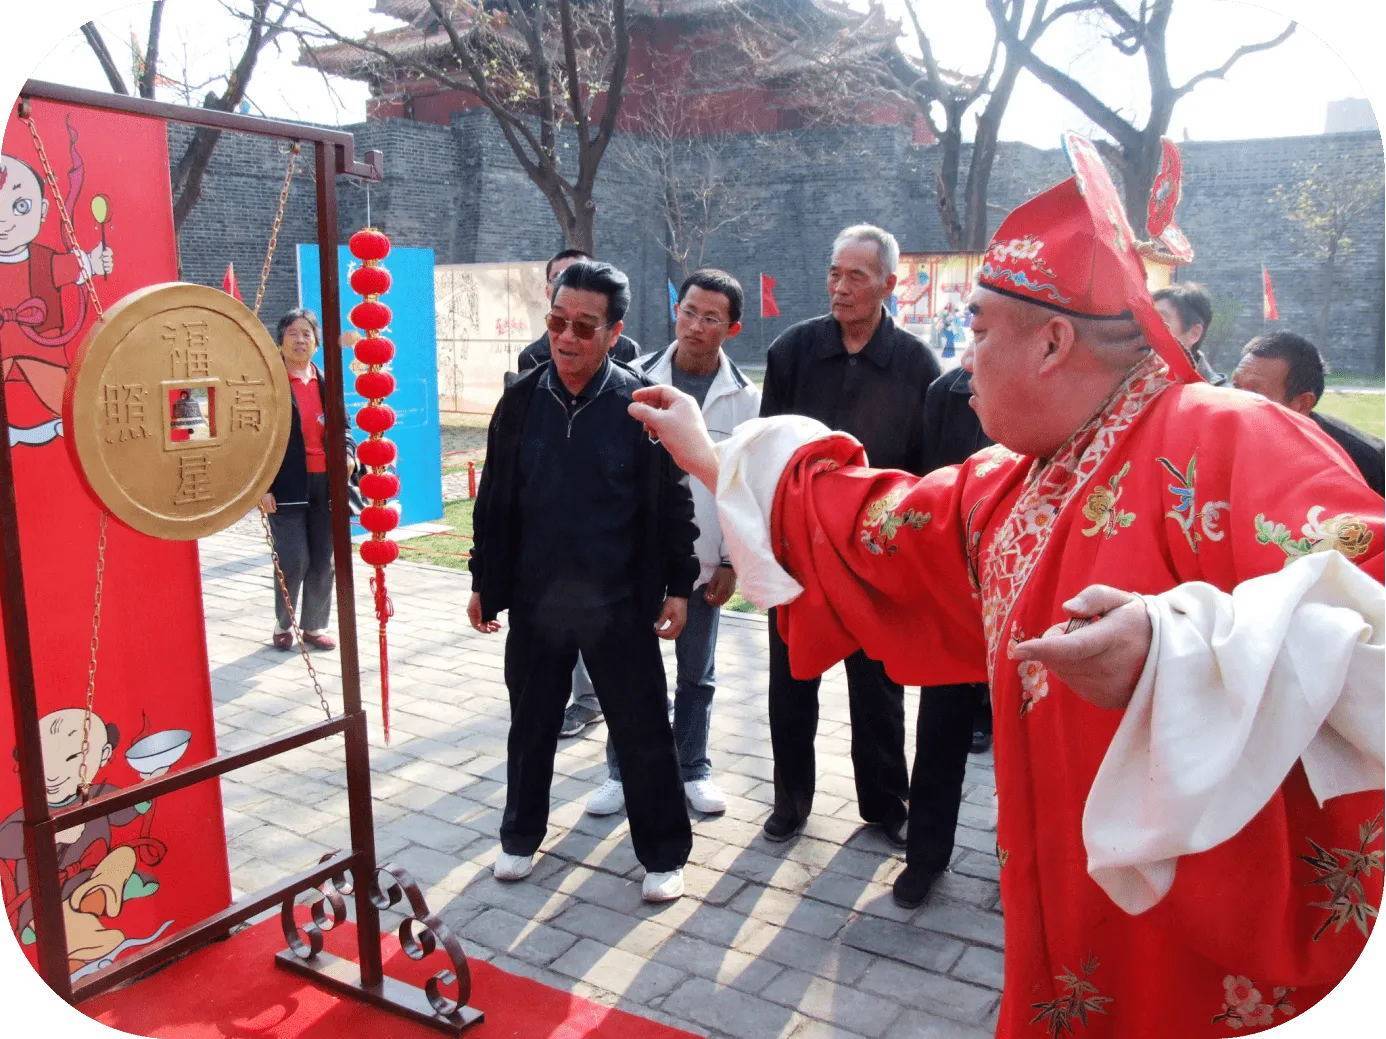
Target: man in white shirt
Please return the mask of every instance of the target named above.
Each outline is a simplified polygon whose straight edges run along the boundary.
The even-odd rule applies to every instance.
[[[710,815],[725,811],[725,794],[712,782],[708,743],[712,701],[715,688],[715,650],[720,610],[735,590],[736,576],[724,546],[713,495],[705,486],[691,484],[698,535],[694,548],[701,569],[688,605],[688,622],[676,641],[677,674],[673,724],[685,793],[694,810]],[[636,359],[634,368],[654,383],[672,385],[696,399],[713,440],[726,439],[737,426],[759,414],[760,393],[722,350],[723,342],[739,334],[744,292],[735,278],[723,271],[709,268],[696,271],[685,280],[679,291],[675,340],[665,351]],[[588,801],[587,810],[592,815],[610,815],[624,808],[625,797],[618,763],[608,742],[607,755],[609,777]]]

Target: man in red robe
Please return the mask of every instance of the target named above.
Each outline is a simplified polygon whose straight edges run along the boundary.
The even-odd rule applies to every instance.
[[[970,304],[975,340],[962,362],[973,373],[974,407],[996,446],[923,478],[870,468],[858,443],[802,417],[756,421],[713,450],[688,403],[664,386],[640,391],[631,408],[687,471],[717,489],[719,512],[745,594],[778,610],[796,675],[816,675],[858,648],[884,663],[896,682],[929,685],[989,680],[995,713],[1000,881],[1006,920],[1005,984],[997,1035],[1137,1039],[1239,1035],[1276,1025],[1320,1000],[1357,960],[1377,913],[1382,888],[1383,500],[1363,483],[1345,454],[1308,421],[1257,399],[1203,384],[1153,308],[1132,234],[1112,183],[1089,141],[1066,139],[1076,176],[1025,203],[1004,221],[986,254]]]

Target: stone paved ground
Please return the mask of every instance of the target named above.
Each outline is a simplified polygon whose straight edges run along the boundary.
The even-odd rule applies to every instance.
[[[712,745],[716,778],[731,796],[726,816],[697,819],[685,898],[662,908],[640,903],[640,877],[623,816],[598,819],[583,814],[584,799],[602,778],[603,726],[559,744],[549,839],[529,881],[503,886],[490,875],[504,794],[506,701],[501,669],[503,636],[478,636],[462,620],[469,589],[466,574],[401,562],[388,571],[396,613],[390,627],[393,742],[385,747],[376,722],[377,664],[373,638],[363,638],[362,683],[372,707],[373,792],[378,853],[412,870],[434,910],[459,934],[469,955],[565,990],[709,1036],[754,1039],[864,1036],[927,1039],[991,1035],[1000,988],[1002,935],[994,856],[995,794],[990,755],[969,761],[956,858],[926,906],[911,912],[894,905],[888,885],[902,864],[882,840],[858,827],[851,774],[845,685],[840,667],[825,678],[818,741],[819,791],[807,833],[792,843],[773,846],[757,835],[773,800],[764,692],[764,619],[724,613]],[[322,716],[299,658],[269,649],[270,572],[265,544],[250,524],[202,541],[205,600],[218,738],[222,750],[233,750]],[[332,740],[236,773],[222,784],[233,886],[240,892],[255,890],[348,844],[340,741]],[[337,655],[315,654],[334,711],[341,705]],[[374,627],[365,572],[357,566],[358,616],[367,635]],[[484,1009],[488,993],[477,990],[473,1001]]]

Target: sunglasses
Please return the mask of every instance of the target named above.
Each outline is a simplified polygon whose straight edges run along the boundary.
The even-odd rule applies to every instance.
[[[549,313],[544,320],[549,333],[553,338],[564,334],[570,327],[575,338],[586,341],[592,340],[600,329],[609,327],[609,323],[594,324],[588,321],[577,319],[569,319]]]

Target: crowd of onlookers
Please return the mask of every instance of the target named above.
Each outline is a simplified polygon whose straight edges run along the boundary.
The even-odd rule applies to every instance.
[[[761,389],[732,362],[724,346],[742,330],[744,290],[731,274],[711,268],[692,273],[678,290],[674,342],[647,354],[622,332],[631,297],[626,275],[578,250],[564,250],[549,260],[547,332],[522,352],[489,427],[486,461],[475,507],[469,621],[479,633],[499,632],[498,614],[508,611],[504,672],[511,706],[505,807],[495,877],[513,881],[528,876],[546,832],[556,742],[605,721],[607,775],[586,804],[594,816],[626,811],[648,901],[679,898],[691,842],[689,807],[705,816],[725,811],[726,795],[715,782],[710,739],[719,615],[738,584],[710,490],[684,476],[627,410],[635,388],[667,383],[695,398],[714,441],[724,439],[749,418],[788,414],[808,416],[860,440],[872,465],[920,474],[960,461],[990,444],[971,406],[968,359],[944,376],[932,349],[896,323],[888,308],[900,255],[894,236],[874,226],[843,229],[833,244],[827,274],[828,313],[792,325],[770,345]],[[902,906],[920,905],[951,859],[967,756],[990,747],[991,717],[985,685],[921,689],[913,766],[905,761],[904,689],[860,650],[845,660],[855,781],[860,817],[906,856],[893,890]],[[295,311],[279,324],[281,347],[294,382],[295,436],[267,507],[287,587],[277,590],[276,645],[286,649],[301,587],[302,625],[313,645],[330,648],[326,617],[331,565],[317,373],[310,362],[317,332],[312,316]],[[772,608],[769,620],[768,713],[775,803],[762,831],[767,841],[786,842],[802,830],[814,806],[819,681],[794,678]],[[1275,330],[1247,342],[1229,383],[1307,416],[1343,448],[1377,494],[1383,490],[1383,443],[1315,409],[1324,391],[1324,363],[1313,343],[1291,332]],[[1185,282],[1155,292],[1155,306],[1208,383],[1229,382],[1212,368],[1201,347],[1214,317],[1207,292]],[[676,677],[669,696],[659,639],[675,642]]]

